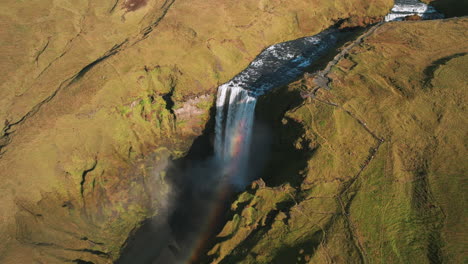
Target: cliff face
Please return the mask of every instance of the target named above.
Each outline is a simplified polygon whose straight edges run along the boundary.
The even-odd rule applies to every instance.
[[[217,241],[206,258],[214,263],[463,263],[466,259],[462,242],[466,234],[466,200],[463,196],[463,184],[467,170],[466,115],[468,52],[466,29],[468,18],[449,20],[387,23],[378,28],[332,67],[329,76],[331,90],[319,89],[312,75],[265,96],[258,106],[258,119],[268,123],[275,130],[271,162],[262,180],[257,181],[232,204],[229,220],[217,237]]]
[[[170,159],[184,155],[194,138],[200,134],[208,118],[216,87],[238,73],[265,47],[274,43],[317,33],[340,19],[351,17],[382,17],[392,5],[390,0],[316,1],[209,1],[170,1],[148,0],[58,2],[45,0],[29,2],[2,1],[1,23],[3,28],[1,32],[0,119],[4,124],[0,142],[0,224],[0,263],[52,263],[89,261],[96,263],[108,263],[117,258],[121,246],[129,233],[142,220],[163,210],[171,190],[164,180],[166,166]]]

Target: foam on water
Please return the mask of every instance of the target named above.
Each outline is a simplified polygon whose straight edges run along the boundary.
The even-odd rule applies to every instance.
[[[298,39],[273,45],[267,48],[256,57],[245,70],[238,74],[231,81],[219,87],[223,90],[225,86],[230,87],[238,87],[242,89],[247,90],[250,95],[255,97],[263,94],[267,91],[273,88],[288,84],[304,72],[305,68],[307,68],[327,50],[336,43],[336,36],[340,32],[335,29],[328,29],[317,35]]]
[[[394,6],[389,14],[385,17],[385,21],[394,21],[403,20],[406,16],[417,15],[425,19],[434,19],[443,18],[443,15],[437,12],[433,7],[423,3],[417,0],[396,0]]]

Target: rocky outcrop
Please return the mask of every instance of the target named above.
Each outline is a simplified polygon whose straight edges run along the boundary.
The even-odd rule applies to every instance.
[[[1,6],[8,11],[1,14],[2,29],[0,109],[0,119],[3,125],[0,143],[0,238],[0,263],[61,263],[65,262],[88,263],[109,263],[118,257],[120,248],[127,236],[143,219],[161,212],[168,203],[170,188],[164,180],[166,166],[172,158],[183,156],[196,136],[200,134],[207,120],[216,87],[238,73],[265,47],[274,43],[317,33],[337,21],[351,16],[366,17],[383,16],[392,4],[389,0],[318,1],[311,3],[304,1],[240,1],[181,1],[139,0],[87,1],[73,3],[43,0],[32,2],[5,1]]]

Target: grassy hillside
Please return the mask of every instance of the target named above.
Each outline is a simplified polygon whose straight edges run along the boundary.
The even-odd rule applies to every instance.
[[[361,44],[351,50],[331,71],[331,91],[320,89],[315,95],[301,101],[298,96],[300,90],[310,93],[316,87],[312,77],[308,77],[272,93],[259,103],[259,114],[276,129],[272,151],[274,159],[263,177],[266,187],[260,182],[255,183],[233,203],[229,220],[217,237],[217,241],[208,253],[207,262],[220,263],[462,263],[467,261],[463,246],[467,228],[466,199],[464,194],[467,166],[466,101],[467,97],[468,37],[465,33],[468,19],[452,19],[443,21],[399,22],[385,24]],[[273,105],[290,110],[272,112],[265,119],[262,109]]]
[[[350,17],[382,17],[392,5],[391,0],[313,1],[237,1],[195,1],[131,0],[81,1],[77,3],[47,0],[29,1],[6,0],[2,2],[0,41],[0,84],[0,119],[3,125],[0,140],[0,263],[51,263],[78,262],[109,263],[116,259],[129,232],[137,227],[143,219],[159,213],[166,205],[170,188],[164,180],[168,162],[185,154],[196,136],[201,134],[207,120],[217,86],[231,78],[245,67],[264,48],[274,43],[314,34],[340,20]]]

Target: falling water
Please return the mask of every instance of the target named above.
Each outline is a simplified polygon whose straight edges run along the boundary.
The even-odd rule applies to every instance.
[[[215,134],[216,132],[215,145],[215,154],[218,161],[221,162],[223,168],[222,173],[224,177],[229,177],[231,183],[237,185],[241,184],[247,172],[248,158],[251,135],[254,116],[254,111],[256,103],[256,97],[249,95],[249,92],[238,86],[230,86],[227,84],[218,87],[218,95],[216,105],[217,108]]]
[[[248,181],[248,167],[255,108],[257,97],[272,89],[289,83],[302,74],[306,68],[322,55],[331,47],[335,45],[340,32],[334,28],[316,35],[274,45],[267,48],[244,70],[227,83],[222,85],[218,89],[216,108],[215,143],[215,157],[222,169],[221,172],[223,179],[229,183],[242,188]]]
[[[215,157],[222,169],[221,174],[230,183],[242,187],[247,182],[248,162],[249,150],[251,141],[254,113],[257,97],[276,87],[288,84],[298,77],[316,60],[337,43],[337,39],[345,33],[335,28],[331,28],[316,35],[276,44],[267,48],[244,70],[227,83],[219,86],[216,105],[215,150]],[[385,21],[401,20],[405,17],[411,15],[420,15],[424,20],[444,17],[433,8],[417,0],[395,0],[395,4],[390,13],[386,16]]]
[[[247,174],[255,109],[257,98],[272,89],[290,83],[299,76],[318,59],[337,44],[337,40],[348,35],[342,31],[332,28],[314,36],[307,37],[277,44],[267,48],[244,70],[227,83],[219,86],[216,105],[215,144],[215,159],[222,168],[222,177],[230,183],[242,189],[248,181]],[[196,176],[194,181],[190,181],[175,202],[174,211],[169,219],[157,220],[161,222],[155,229],[150,222],[138,231],[138,236],[133,237],[125,253],[116,263],[135,263],[136,259],[146,263],[153,259],[155,263],[184,263],[181,259],[195,256],[204,250],[203,246],[213,229],[213,220],[217,220],[219,212],[223,209],[219,201],[223,201],[227,195],[215,180],[209,187],[208,194],[206,189],[195,189],[201,186],[194,187],[192,182],[200,182]],[[396,0],[391,13],[386,17],[386,21],[398,20],[412,14],[424,14],[423,18],[442,16],[429,7],[416,0]],[[217,174],[210,162],[207,170],[196,171],[199,167],[188,169],[183,175],[187,180],[196,175],[213,173]],[[163,250],[165,244],[174,243],[178,231],[185,236],[177,241],[182,249],[177,253],[169,246]],[[144,245],[151,241],[152,249],[148,250]],[[204,184],[211,181],[200,181]],[[159,248],[153,247],[156,242]]]

